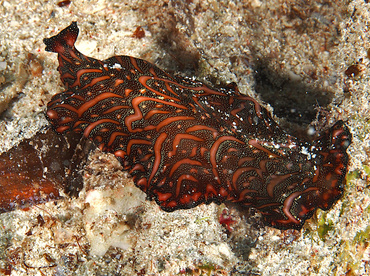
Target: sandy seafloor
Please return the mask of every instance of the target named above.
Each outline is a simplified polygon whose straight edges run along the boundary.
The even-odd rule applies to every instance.
[[[14,275],[370,275],[369,219],[370,199],[368,187],[370,170],[369,158],[370,146],[369,72],[370,44],[368,30],[370,17],[368,1],[289,1],[285,0],[203,1],[97,1],[77,0],[64,7],[58,7],[58,1],[0,1],[0,108],[2,113],[0,121],[0,151],[6,151],[23,139],[31,137],[48,123],[44,117],[45,104],[54,94],[63,90],[57,70],[57,54],[45,52],[42,39],[54,35],[73,21],[79,22],[80,34],[76,46],[84,54],[101,59],[120,54],[130,55],[145,59],[171,72],[195,77],[206,82],[220,85],[236,81],[241,92],[255,97],[272,111],[276,120],[289,132],[303,135],[310,124],[318,130],[328,127],[339,119],[346,121],[353,135],[352,143],[348,150],[350,158],[348,181],[343,197],[327,212],[319,211],[306,223],[301,231],[283,231],[263,226],[260,216],[251,211],[249,216],[240,216],[238,212],[223,205],[201,205],[196,208],[168,213],[161,211],[156,204],[145,200],[145,194],[135,187],[112,156],[96,151],[92,153],[84,173],[85,188],[78,198],[60,200],[0,215],[0,273]],[[220,212],[229,212],[235,221],[230,230],[219,223]],[[139,25],[145,30],[145,37],[139,39],[131,35]],[[344,71],[353,65],[360,71],[356,76],[347,76]],[[45,223],[38,223],[40,215]]]

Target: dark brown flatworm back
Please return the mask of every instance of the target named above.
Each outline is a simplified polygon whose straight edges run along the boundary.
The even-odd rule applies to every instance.
[[[193,207],[203,203],[232,202],[246,208],[253,207],[259,210],[269,225],[282,229],[291,228],[300,229],[307,218],[311,217],[316,208],[329,209],[342,195],[347,169],[348,158],[346,150],[352,140],[348,129],[341,120],[336,123],[311,144],[303,142],[285,133],[272,119],[269,113],[254,99],[240,93],[234,85],[223,89],[215,89],[193,79],[173,76],[144,60],[126,56],[115,56],[102,61],[81,54],[74,45],[78,35],[78,25],[74,22],[55,36],[44,40],[47,51],[58,52],[59,72],[67,90],[54,96],[48,104],[46,116],[57,132],[64,134],[68,132],[80,132],[95,143],[103,152],[112,152],[134,179],[135,185],[148,194],[149,199],[154,199],[163,210],[168,211]]]

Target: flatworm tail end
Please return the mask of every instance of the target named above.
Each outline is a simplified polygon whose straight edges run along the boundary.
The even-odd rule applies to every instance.
[[[308,180],[303,190],[296,199],[295,203],[290,210],[291,215],[297,219],[296,225],[274,225],[281,229],[292,228],[301,229],[306,219],[311,218],[316,209],[328,210],[334,204],[339,200],[343,193],[346,182],[345,175],[346,177],[348,166],[348,156],[346,151],[351,142],[351,135],[348,128],[343,121],[338,121],[329,129],[321,133],[314,143],[312,150],[312,155],[314,162],[314,173],[311,184]]]
[[[338,121],[329,129],[323,132],[317,140],[315,146],[319,155],[321,156],[321,161],[316,171],[316,174],[314,178],[314,182],[319,183],[318,187],[320,190],[320,198],[318,203],[318,207],[324,210],[329,209],[342,195],[346,181],[345,178],[347,172],[348,162],[348,156],[346,151],[351,142],[351,135],[348,128],[343,121]]]
[[[43,41],[46,45],[45,51],[54,52],[61,54],[65,53],[67,50],[73,48],[76,40],[78,36],[79,30],[77,26],[77,22],[72,22],[69,26],[56,35],[52,37],[48,38],[45,38]]]

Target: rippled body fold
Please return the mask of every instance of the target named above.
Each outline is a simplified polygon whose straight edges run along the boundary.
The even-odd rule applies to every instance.
[[[247,208],[252,207],[259,209],[268,223],[277,228],[301,228],[305,220],[310,217],[316,208],[327,209],[342,195],[348,160],[346,149],[350,143],[350,132],[341,120],[321,135],[313,144],[303,143],[281,130],[268,113],[256,100],[240,93],[234,85],[220,89],[211,88],[198,81],[171,75],[146,61],[128,56],[117,56],[101,61],[83,55],[73,46],[79,33],[75,22],[55,36],[45,40],[46,50],[58,53],[60,76],[67,90],[55,95],[48,104],[47,117],[58,133],[65,133],[70,131],[81,132],[103,151],[113,153],[127,171],[131,174],[136,185],[141,189],[165,211],[172,211],[182,208],[190,208],[203,203],[235,202]]]

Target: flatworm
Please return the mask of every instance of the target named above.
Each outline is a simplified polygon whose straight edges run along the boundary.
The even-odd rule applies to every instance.
[[[253,207],[259,210],[268,224],[279,229],[294,228],[298,230],[317,208],[328,209],[342,196],[348,160],[346,150],[351,141],[351,134],[343,122],[339,121],[325,131],[312,143],[302,142],[282,130],[267,111],[254,99],[239,92],[236,85],[215,89],[193,79],[170,75],[147,61],[128,56],[115,56],[102,61],[81,54],[74,46],[79,30],[75,21],[70,26],[51,38],[45,39],[46,51],[58,53],[59,72],[66,91],[55,95],[47,105],[47,118],[57,132],[64,134],[71,131],[81,133],[103,151],[113,153],[133,179],[135,184],[160,206],[164,211],[191,208],[200,204],[232,202],[243,208]]]

